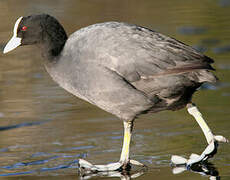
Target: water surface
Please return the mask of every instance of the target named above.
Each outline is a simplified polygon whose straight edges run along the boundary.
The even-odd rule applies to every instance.
[[[117,161],[120,155],[123,131],[122,122],[115,117],[77,98],[66,92],[53,82],[44,69],[39,52],[35,47],[29,46],[18,48],[11,53],[6,55],[0,54],[0,166],[0,177],[8,179],[68,179],[78,179],[77,164],[79,158],[83,158],[96,163],[105,163]],[[122,21],[137,24],[151,28],[178,39],[194,47],[215,59],[216,74],[221,80],[217,85],[206,85],[198,92],[194,96],[193,100],[203,113],[213,131],[229,138],[230,96],[230,7],[228,1],[219,0],[189,1],[176,0],[172,1],[168,0],[163,1],[151,0],[140,1],[136,0],[87,0],[83,1],[77,0],[63,0],[49,1],[35,0],[31,1],[23,0],[1,0],[0,5],[0,49],[2,49],[12,34],[13,27],[16,19],[20,16],[24,16],[34,13],[48,13],[56,17],[63,25],[69,34],[82,27],[99,22],[110,21]],[[205,138],[195,121],[184,109],[176,112],[163,112],[156,114],[143,115],[136,121],[131,150],[131,157],[145,164],[149,167],[147,172],[136,179],[144,180],[157,179],[186,180],[195,179],[209,179],[211,176],[203,176],[197,173],[187,171],[174,175],[170,166],[170,157],[174,154],[188,156],[192,153],[201,153],[206,146]],[[230,149],[229,144],[221,144],[217,155],[211,161],[218,170],[221,179],[230,179]],[[101,179],[101,177],[95,177],[92,179]],[[107,176],[103,179],[112,179]]]

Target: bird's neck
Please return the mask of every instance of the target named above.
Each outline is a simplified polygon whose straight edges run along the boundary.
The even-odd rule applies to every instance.
[[[65,43],[67,39],[67,38],[66,34],[60,35],[60,34],[55,37],[47,35],[46,37],[43,37],[43,42],[39,45],[41,49],[43,58],[48,62],[46,63],[51,63],[55,62],[58,58],[64,47]]]
[[[41,21],[42,30],[43,28],[42,35],[40,45],[40,47],[42,51],[42,55],[45,59],[47,61],[52,62],[57,60],[59,58],[57,58],[61,53],[68,38],[66,33],[63,27],[57,20],[52,17],[48,16],[42,23]]]

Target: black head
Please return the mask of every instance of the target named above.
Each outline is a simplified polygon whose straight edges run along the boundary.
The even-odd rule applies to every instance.
[[[38,15],[33,15],[25,17],[20,17],[16,22],[14,28],[14,33],[12,38],[8,43],[4,49],[4,53],[6,53],[12,50],[20,45],[28,45],[37,44],[41,45],[42,49],[42,50],[46,50],[48,54],[55,56],[56,55],[61,51],[64,45],[67,38],[67,36],[63,28],[59,22],[53,17],[49,15],[45,14],[42,14]]]
[[[20,22],[17,28],[17,37],[20,38],[21,38],[21,45],[29,45],[39,43],[41,43],[42,39],[43,29],[43,25],[41,24],[45,23],[42,21],[45,21],[47,15],[34,15],[36,16],[31,16],[23,17]]]

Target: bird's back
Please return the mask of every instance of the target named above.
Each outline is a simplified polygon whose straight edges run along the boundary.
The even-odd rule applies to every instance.
[[[103,23],[95,24],[79,30],[72,34],[67,42],[67,46],[70,46],[76,49],[75,54],[77,61],[90,61],[94,63],[102,65],[110,69],[112,69],[127,79],[128,81],[133,82],[140,79],[162,74],[178,73],[199,69],[214,69],[209,65],[214,62],[212,59],[198,52],[194,49],[174,39],[149,29],[142,27],[125,23],[113,22]],[[205,80],[212,82],[215,78],[207,79]]]
[[[177,109],[183,107],[190,99],[195,90],[204,82],[216,82],[216,77],[208,70],[213,70],[210,64],[214,62],[212,59],[198,52],[192,48],[172,38],[146,28],[125,23],[110,22],[91,25],[81,29],[72,34],[69,38],[64,49],[67,53],[74,57],[73,65],[83,64],[89,66],[104,68],[115,73],[134,88],[142,93],[150,99],[156,100],[157,96],[159,109],[155,103],[155,106],[152,111],[157,111],[167,109]]]

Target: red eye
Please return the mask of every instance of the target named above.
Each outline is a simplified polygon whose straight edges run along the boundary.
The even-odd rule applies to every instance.
[[[26,25],[25,27],[24,25],[21,29],[22,31],[26,31],[27,29]]]

